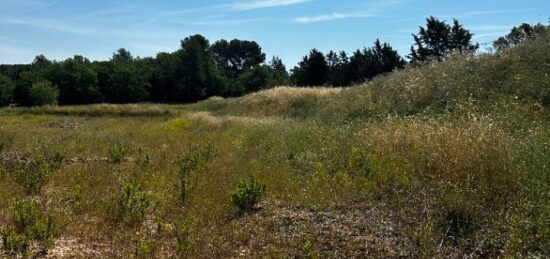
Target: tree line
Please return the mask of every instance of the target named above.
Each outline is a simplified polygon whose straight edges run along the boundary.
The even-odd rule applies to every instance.
[[[455,19],[451,25],[434,17],[428,17],[425,27],[420,27],[418,33],[413,35],[414,44],[409,55],[404,58],[387,43],[376,40],[372,47],[359,49],[349,54],[344,51],[330,51],[325,54],[313,48],[289,73],[282,60],[275,56],[268,61],[259,44],[253,41],[235,39],[230,41],[220,40],[210,44],[209,40],[199,34],[190,36],[181,41],[181,46],[177,51],[170,53],[162,52],[153,57],[141,58],[135,57],[127,50],[123,48],[116,51],[108,61],[91,61],[80,55],[61,61],[52,61],[41,55],[37,56],[30,65],[0,65],[0,106],[15,104],[24,106],[50,104],[84,104],[104,102],[113,103],[127,103],[150,102],[175,103],[195,102],[212,96],[233,97],[281,85],[310,86],[348,86],[370,80],[375,77],[409,65],[420,65],[433,60],[442,61],[455,52],[475,52],[480,45],[472,42],[473,34]],[[513,28],[509,34],[496,40],[493,45],[497,52],[515,46],[539,33],[548,30],[549,26],[523,24]]]

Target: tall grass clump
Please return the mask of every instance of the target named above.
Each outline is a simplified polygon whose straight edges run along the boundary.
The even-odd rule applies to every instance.
[[[27,256],[32,255],[31,247],[34,242],[38,242],[40,249],[40,253],[46,253],[48,249],[52,246],[57,232],[57,228],[52,216],[41,211],[36,203],[25,200],[16,200],[11,209],[11,222],[13,226],[4,227],[0,229],[0,235],[2,238],[4,252],[9,255],[15,256],[20,255]]]
[[[185,203],[186,202],[189,184],[190,174],[194,172],[199,172],[205,170],[210,160],[212,160],[214,155],[212,147],[208,146],[207,148],[202,149],[194,148],[190,151],[182,156],[177,163],[179,167],[180,193],[181,202]]]
[[[143,222],[152,204],[150,196],[146,192],[142,191],[141,187],[136,181],[130,181],[121,185],[108,207],[108,213],[112,221],[117,224],[122,224],[131,227],[135,227]]]

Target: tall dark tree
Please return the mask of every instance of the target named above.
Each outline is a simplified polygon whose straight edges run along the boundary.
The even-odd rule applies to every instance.
[[[196,101],[214,95],[220,94],[220,90],[225,88],[225,83],[214,63],[210,49],[209,41],[203,36],[198,34],[188,37],[182,41],[181,48],[177,53],[179,60],[179,64],[177,68],[178,78],[176,85],[177,92],[175,94],[181,98],[180,101]]]
[[[374,63],[377,65],[376,74],[372,75],[373,77],[382,74],[390,72],[396,69],[400,69],[404,67],[406,63],[404,59],[398,54],[397,50],[395,50],[387,43],[382,43],[377,39],[374,44],[374,45],[371,49],[372,52],[377,61]]]
[[[454,51],[462,52],[466,50],[475,50],[479,48],[479,45],[471,42],[473,35],[456,20],[454,20],[453,26],[448,25],[445,21],[441,21],[432,16],[426,19],[426,27],[420,27],[418,35],[413,34],[414,44],[411,48],[411,53],[409,57],[412,63],[425,61],[431,59],[435,59],[441,61]]]
[[[293,79],[298,86],[321,86],[327,84],[328,74],[328,64],[323,53],[316,49],[312,49],[308,55],[304,56],[302,60],[292,71]]]
[[[59,100],[59,104],[83,104],[94,103],[102,100],[101,94],[97,82],[97,74],[93,69],[90,61],[83,57],[77,55],[53,66],[52,71],[48,73],[47,78],[51,82],[58,87],[60,93]]]
[[[333,51],[330,51],[326,56],[327,63],[329,68],[328,75],[328,84],[332,86],[345,86],[350,84],[348,69],[349,67],[349,59],[346,52],[342,50],[339,54]]]
[[[6,76],[2,74],[0,74],[0,107],[3,106],[9,105],[11,103],[13,95],[13,91],[15,87],[15,85],[11,79]]]
[[[53,74],[52,70],[56,64],[48,59],[43,55],[37,55],[33,61],[27,69],[18,73],[15,87],[13,96],[14,102],[20,105],[28,106],[33,105],[33,100],[30,94],[30,90],[34,83],[46,80],[50,76]]]
[[[153,101],[160,102],[177,102],[178,100],[176,94],[179,90],[176,88],[179,75],[178,70],[179,65],[180,61],[179,57],[174,53],[168,53],[162,52],[157,54],[157,55],[153,62],[152,80],[151,98]]]
[[[141,102],[149,100],[149,91],[151,87],[149,80],[149,72],[139,66],[140,60],[134,59],[130,52],[122,48],[115,52],[110,62],[104,62],[100,65],[101,67],[98,71],[98,84],[105,99],[105,101],[112,103],[118,103]]]
[[[265,61],[266,57],[258,43],[251,41],[234,39],[229,42],[225,40],[220,40],[214,43],[211,47],[212,55],[217,66],[223,71],[226,76],[233,79],[239,77],[241,73],[249,69],[256,67]]]
[[[279,57],[275,56],[274,56],[268,64],[267,68],[268,68],[270,72],[269,79],[267,83],[268,87],[270,87],[286,85],[289,83],[289,74],[283,62]]]

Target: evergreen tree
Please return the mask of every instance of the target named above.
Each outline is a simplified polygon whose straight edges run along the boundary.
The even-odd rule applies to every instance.
[[[493,46],[498,52],[507,48],[513,47],[524,42],[530,38],[534,37],[538,34],[544,33],[546,31],[550,31],[550,25],[547,26],[540,23],[532,25],[524,23],[511,29],[510,33],[503,37],[499,37],[496,41],[493,42]]]
[[[270,73],[269,74],[269,78],[267,83],[267,87],[272,87],[286,85],[289,83],[289,74],[283,62],[279,57],[275,56],[274,56],[269,63],[268,62],[267,68]]]
[[[316,49],[312,49],[308,55],[304,56],[302,60],[292,71],[293,79],[298,86],[321,86],[327,84],[328,74],[328,65],[326,60],[324,54]]]
[[[413,36],[415,42],[413,46],[411,46],[411,53],[409,57],[412,63],[422,62],[431,59],[435,59],[441,61],[454,51],[462,52],[466,50],[477,50],[480,46],[471,42],[473,35],[467,30],[455,19],[452,27],[448,25],[445,21],[441,21],[432,16],[426,19],[426,27],[420,27],[418,34]]]
[[[350,84],[348,75],[349,59],[346,52],[342,50],[339,54],[333,51],[330,51],[326,57],[329,69],[328,76],[328,83],[332,86],[345,86]]]
[[[15,86],[12,80],[6,76],[2,74],[0,74],[0,107],[9,105],[12,101],[14,88]]]
[[[139,66],[140,62],[139,60],[134,59],[130,52],[124,49],[119,49],[113,56],[110,62],[102,62],[98,71],[98,84],[105,99],[105,101],[112,103],[118,103],[141,102],[149,100],[149,91],[151,87],[149,80],[149,72]]]

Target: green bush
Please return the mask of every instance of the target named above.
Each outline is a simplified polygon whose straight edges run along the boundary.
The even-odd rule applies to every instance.
[[[120,189],[114,198],[113,204],[109,208],[109,213],[113,222],[125,224],[130,227],[134,227],[142,223],[145,218],[147,211],[151,205],[150,197],[146,193],[141,191],[139,184],[133,182],[129,182],[122,185]]]
[[[116,145],[108,151],[108,156],[109,160],[115,163],[119,163],[123,161],[124,157],[130,153],[130,150],[126,147],[123,145],[117,144],[119,145]]]
[[[33,163],[27,168],[20,169],[15,171],[15,179],[18,184],[22,186],[26,193],[30,195],[38,194],[41,190],[44,185],[49,181],[51,174],[51,167],[47,164],[41,164]]]
[[[251,179],[247,181],[241,180],[232,193],[232,199],[233,203],[239,210],[239,214],[241,215],[244,213],[252,211],[264,194],[267,186],[263,183],[256,181],[253,177]]]
[[[42,105],[57,104],[57,100],[59,96],[59,91],[56,86],[54,86],[51,82],[47,81],[40,81],[33,84],[31,88],[29,93],[34,105]]]
[[[1,74],[0,75],[0,107],[3,106],[9,105],[12,99],[15,86],[13,82],[7,77]]]
[[[32,202],[24,200],[16,200],[12,209],[12,215],[11,220],[14,227],[5,227],[0,230],[0,235],[2,236],[3,246],[6,253],[13,255],[22,254],[26,256],[29,252],[28,250],[31,245],[32,241],[37,241],[43,250],[43,251],[47,251],[53,244],[56,233],[57,232],[55,223],[52,216],[42,213],[36,204]]]
[[[15,256],[18,254],[22,254],[27,258],[28,249],[30,245],[31,241],[29,239],[26,235],[17,233],[15,230],[8,228],[0,228],[0,236],[2,236],[2,240],[3,248],[4,252],[9,255]]]

